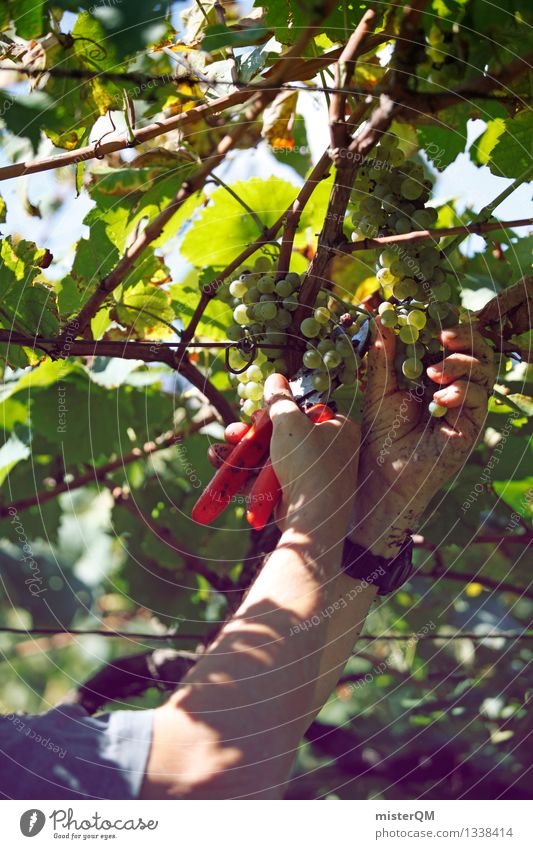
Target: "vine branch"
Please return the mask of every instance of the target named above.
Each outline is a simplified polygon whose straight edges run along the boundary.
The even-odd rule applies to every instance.
[[[509,221],[474,221],[469,224],[447,228],[439,228],[428,230],[413,231],[405,234],[368,238],[354,242],[345,242],[340,245],[337,250],[343,253],[351,253],[359,251],[377,249],[384,245],[416,241],[418,239],[432,239],[436,241],[446,236],[459,235],[463,237],[474,234],[481,234],[495,230],[525,226],[533,224],[533,218],[526,218]]]

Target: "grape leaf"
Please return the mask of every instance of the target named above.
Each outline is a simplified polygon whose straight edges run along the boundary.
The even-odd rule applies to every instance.
[[[260,231],[256,223],[237,200],[228,193],[225,188],[221,187],[212,192],[209,205],[191,227],[183,240],[182,253],[193,265],[220,268],[227,264],[248,244],[260,235]],[[273,177],[267,180],[255,178],[235,183],[230,186],[248,206],[256,212],[265,227],[271,226],[279,217],[295,197],[297,190],[290,182]]]
[[[512,119],[495,118],[487,123],[487,128],[471,149],[471,157],[477,164],[488,165],[492,173],[498,176],[510,178],[517,178],[530,166],[533,150],[533,116],[529,109],[521,112]]]

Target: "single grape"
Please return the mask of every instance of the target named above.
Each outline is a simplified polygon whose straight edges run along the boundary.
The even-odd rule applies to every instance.
[[[376,275],[378,280],[381,285],[389,285],[395,282],[396,278],[391,272],[389,268],[380,268]]]
[[[242,331],[241,327],[237,324],[230,324],[227,330],[227,336],[230,341],[239,341],[242,337]]]
[[[409,220],[406,216],[400,216],[395,223],[394,228],[397,234],[402,234],[407,233],[411,231],[411,224]]]
[[[270,275],[262,275],[257,282],[257,288],[261,294],[270,294],[274,292],[275,285],[274,281],[274,277]]]
[[[260,292],[256,286],[253,286],[247,290],[242,297],[242,300],[245,305],[249,305],[258,302],[260,299]]]
[[[391,150],[389,160],[392,166],[397,167],[401,165],[405,160],[405,156],[403,152],[398,148]]]
[[[451,295],[451,286],[446,282],[442,282],[432,286],[432,291],[434,296],[437,301],[442,302],[447,301]]]
[[[292,286],[294,290],[299,287],[304,280],[306,276],[305,272],[300,275],[295,272],[288,272],[285,277],[285,278]]]
[[[248,315],[248,311],[245,304],[240,304],[234,309],[233,316],[234,320],[238,325],[245,326],[251,324],[251,319]]]
[[[412,278],[406,277],[393,283],[393,289],[394,297],[400,300],[412,297],[417,294],[417,287],[415,282]]]
[[[377,236],[378,230],[378,225],[373,222],[369,217],[364,217],[361,221],[359,225],[359,231],[364,237],[373,238]]]
[[[323,355],[329,351],[334,350],[335,346],[334,342],[328,338],[320,340],[317,346],[317,349],[320,354]]]
[[[283,299],[282,304],[283,308],[288,311],[291,312],[295,311],[298,307],[299,303],[295,294],[291,296]]]
[[[314,318],[319,324],[323,326],[327,325],[331,317],[329,310],[325,307],[320,307],[314,310]]]
[[[340,364],[342,359],[340,354],[335,350],[330,350],[325,353],[323,359],[324,364],[328,370],[337,368]]]
[[[320,325],[314,318],[308,317],[302,321],[300,325],[300,329],[303,335],[308,338],[313,338],[319,335],[320,331]]]
[[[258,304],[259,315],[262,321],[270,321],[276,318],[277,314],[277,308],[275,303],[271,301],[266,301]]]
[[[248,367],[245,373],[247,380],[250,381],[261,382],[263,378],[263,374],[260,366],[254,363]]]
[[[391,264],[396,260],[398,256],[398,252],[392,247],[385,249],[379,256],[379,264],[384,267],[390,268]]]
[[[278,311],[275,319],[272,323],[272,326],[283,330],[289,327],[292,322],[292,318],[290,312],[284,309],[278,309]]]
[[[412,344],[418,340],[419,334],[419,330],[415,327],[406,323],[405,325],[401,327],[399,333],[399,337],[401,341],[407,344]]]
[[[258,257],[255,261],[254,266],[254,272],[264,274],[270,271],[272,267],[272,261],[266,256],[263,255]]]
[[[398,206],[399,200],[396,194],[392,193],[388,193],[383,199],[382,203],[383,209],[387,212],[394,212],[398,210]]]
[[[234,297],[238,298],[242,298],[246,292],[248,288],[244,282],[238,279],[231,282],[229,286],[229,293]]]
[[[251,418],[252,414],[261,408],[261,403],[258,401],[253,401],[252,399],[248,399],[243,402],[242,409],[245,415]]]
[[[396,277],[401,277],[404,273],[404,264],[401,259],[397,258],[390,264],[389,268],[390,272]]]
[[[237,385],[237,392],[238,396],[242,399],[246,399],[247,395],[246,396],[247,384],[243,382],[239,382]]]
[[[403,361],[402,367],[402,371],[405,377],[411,380],[417,379],[421,375],[423,371],[423,362],[415,358],[409,358]]]
[[[448,314],[449,310],[447,303],[433,302],[428,305],[428,312],[430,316],[433,320],[438,321],[444,318]]]
[[[312,379],[312,382],[315,389],[320,392],[325,392],[329,390],[330,384],[330,379],[326,372],[321,372],[314,375]]]
[[[275,288],[277,294],[282,298],[289,297],[292,293],[294,288],[290,282],[285,279],[281,279],[276,283]]]
[[[428,410],[431,416],[438,418],[443,417],[448,411],[448,409],[434,401],[431,401],[428,406]]]
[[[431,246],[426,246],[419,251],[419,255],[421,262],[427,262],[433,266],[433,269],[439,263],[440,259],[440,254],[439,250]]]
[[[419,198],[423,191],[423,185],[412,178],[407,178],[402,181],[400,190],[402,196],[408,200],[415,200]]]
[[[408,324],[413,326],[420,330],[426,326],[427,320],[425,313],[417,309],[413,309],[408,313],[407,320]]]
[[[396,312],[389,304],[389,309],[385,310],[381,315],[381,321],[384,327],[392,328],[396,327],[398,321],[398,317]]]
[[[307,350],[303,356],[303,362],[306,367],[310,369],[316,369],[321,367],[323,363],[322,358],[319,352],[315,350]]]
[[[246,384],[246,398],[255,401],[259,401],[263,396],[263,384],[255,381],[251,381]],[[262,378],[262,372],[261,374],[261,380]]]

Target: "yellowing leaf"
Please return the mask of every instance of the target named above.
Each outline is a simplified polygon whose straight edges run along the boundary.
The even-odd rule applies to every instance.
[[[141,283],[127,290],[121,302],[115,306],[111,312],[111,318],[130,330],[133,335],[143,338],[166,338],[173,335],[173,329],[167,325],[174,320],[174,314],[168,293],[154,285]]]

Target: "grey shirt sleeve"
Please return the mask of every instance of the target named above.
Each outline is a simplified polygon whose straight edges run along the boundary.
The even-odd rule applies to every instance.
[[[144,775],[152,738],[153,710],[121,711],[91,716],[78,705],[61,705],[40,716],[12,714],[0,717],[0,798],[37,800],[42,799],[133,799],[138,797]]]

